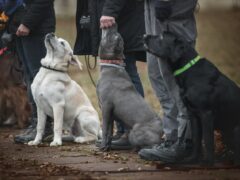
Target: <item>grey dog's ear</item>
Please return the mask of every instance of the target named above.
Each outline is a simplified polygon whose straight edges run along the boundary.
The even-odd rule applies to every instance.
[[[83,66],[81,62],[79,60],[77,56],[72,54],[71,57],[70,64],[74,65],[79,67],[81,71],[83,69],[82,66]]]

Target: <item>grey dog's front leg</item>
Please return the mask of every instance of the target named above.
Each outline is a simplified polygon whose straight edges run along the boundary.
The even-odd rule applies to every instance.
[[[112,109],[111,107],[113,106],[108,105],[106,106],[102,106],[103,125],[102,132],[103,133],[102,136],[102,141],[100,149],[103,151],[107,151],[110,150],[112,134],[113,134],[113,122]]]

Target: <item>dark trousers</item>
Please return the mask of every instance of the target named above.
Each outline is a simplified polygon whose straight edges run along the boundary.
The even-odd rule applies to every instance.
[[[135,56],[131,54],[127,54],[126,53],[124,62],[125,61],[126,66],[125,68],[133,83],[136,89],[141,96],[144,97],[144,91],[140,77],[137,70],[136,62],[137,60]],[[120,121],[122,120],[116,120],[117,132],[117,133],[122,134],[127,131],[126,127],[124,127],[124,124]]]
[[[141,96],[144,97],[144,91],[140,77],[137,70],[136,62],[137,60],[135,56],[133,55],[125,55],[125,62],[126,66],[125,68],[133,83],[136,89]]]
[[[45,35],[28,35],[30,36],[22,37],[17,37],[16,39],[16,43],[17,53],[19,58],[23,65],[25,82],[27,86],[27,90],[30,104],[31,104],[32,112],[32,119],[37,119],[37,110],[35,102],[34,102],[31,90],[31,85],[35,76],[39,70],[41,66],[40,60],[46,55],[46,50],[44,42],[44,39]],[[34,122],[33,122],[31,123],[36,123]]]

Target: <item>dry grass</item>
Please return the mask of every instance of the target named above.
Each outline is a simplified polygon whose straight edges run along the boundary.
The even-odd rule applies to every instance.
[[[240,48],[239,44],[240,42],[240,37],[239,33],[240,25],[240,11],[216,11],[214,12],[203,12],[197,13],[197,21],[198,31],[197,48],[202,56],[206,57],[210,60],[223,72],[229,77],[240,85],[240,60],[239,56]],[[96,93],[95,88],[91,82],[85,66],[84,58],[80,57],[81,63],[82,61],[84,65],[84,69],[81,73],[78,69],[74,68],[71,69],[71,74],[72,78],[76,80],[82,87],[90,98],[92,102],[99,112],[100,112],[98,105]],[[148,78],[147,71],[145,63],[138,63],[138,67],[139,71],[144,87],[146,99],[156,112],[161,112],[160,106],[158,101],[153,92]],[[58,19],[57,24],[57,35],[62,37],[68,40],[73,47],[74,43],[76,34],[75,25],[75,20],[70,18],[71,19]],[[99,73],[98,69],[91,72],[96,82]]]

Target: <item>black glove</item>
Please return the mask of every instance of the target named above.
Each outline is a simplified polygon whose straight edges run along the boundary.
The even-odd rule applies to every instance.
[[[155,14],[156,18],[162,22],[163,22],[171,16],[172,12],[172,3],[171,1],[167,1],[157,0],[155,4]]]

